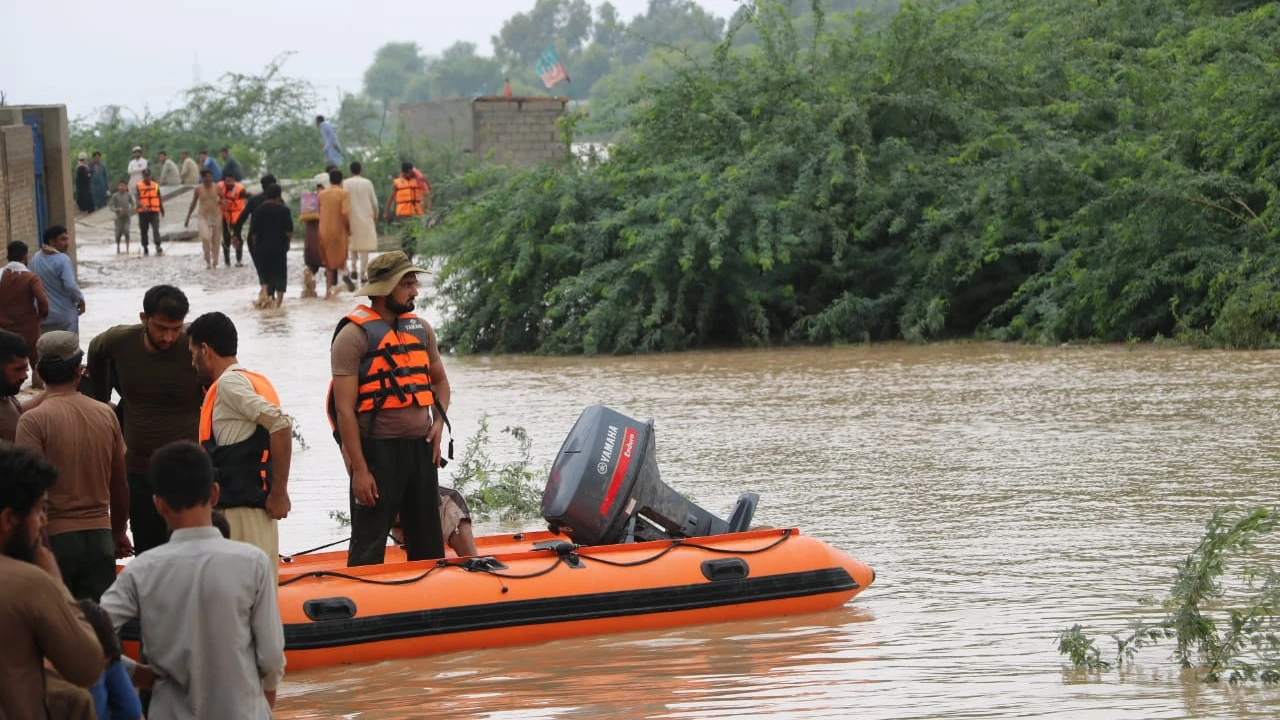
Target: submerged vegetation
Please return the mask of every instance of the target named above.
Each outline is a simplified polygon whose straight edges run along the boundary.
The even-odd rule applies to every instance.
[[[1246,511],[1232,510],[1216,512],[1208,522],[1206,532],[1199,544],[1177,568],[1171,589],[1165,599],[1143,601],[1159,607],[1165,615],[1154,623],[1135,621],[1127,633],[1112,635],[1116,643],[1115,659],[1107,659],[1078,624],[1059,634],[1059,650],[1079,669],[1100,671],[1132,665],[1137,651],[1166,639],[1174,642],[1173,656],[1184,669],[1191,669],[1207,681],[1258,681],[1273,683],[1280,681],[1280,574],[1269,564],[1271,553],[1260,550],[1258,543],[1276,529],[1277,513],[1264,507]]]
[[[1280,244],[1276,244],[1280,81],[1280,4],[1247,0],[1114,0],[975,0],[967,3],[905,4],[890,20],[874,13],[829,26],[823,1],[814,0],[802,25],[790,8],[761,1],[737,18],[711,53],[672,61],[670,81],[639,81],[628,93],[624,119],[606,160],[512,171],[483,168],[463,177],[467,200],[442,210],[422,249],[441,263],[442,340],[462,352],[625,353],[706,347],[972,337],[1040,343],[1172,338],[1198,345],[1264,347],[1280,344]],[[745,31],[759,34],[759,46],[733,43]],[[564,123],[570,139],[583,119],[575,116]]]

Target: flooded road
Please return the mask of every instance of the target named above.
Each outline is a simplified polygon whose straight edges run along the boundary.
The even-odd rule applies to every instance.
[[[1106,636],[1143,612],[1136,598],[1166,591],[1176,562],[1193,546],[1211,509],[1228,504],[1276,504],[1280,415],[1280,354],[1152,348],[1049,349],[979,344],[929,347],[891,346],[702,353],[626,358],[447,358],[459,455],[481,412],[489,414],[498,459],[516,450],[498,430],[509,424],[529,429],[538,461],[548,463],[582,408],[597,401],[657,424],[657,452],[664,479],[713,511],[725,513],[742,490],[761,493],[756,523],[799,527],[866,561],[878,572],[877,583],[841,610],[816,615],[561,642],[290,674],[281,687],[279,718],[840,718],[1275,718],[1280,690],[1184,684],[1165,647],[1144,654],[1136,671],[1089,680],[1064,671],[1054,635],[1077,621],[1098,632],[1105,655],[1113,647]],[[311,447],[295,454],[290,487],[295,509],[281,527],[281,549],[290,552],[346,537],[327,513],[346,508],[346,480],[323,414],[329,337],[355,299],[300,301],[296,253],[285,309],[256,312],[251,268],[205,270],[193,243],[174,243],[164,258],[120,258],[92,241],[79,251],[89,310],[80,323],[85,340],[110,325],[136,321],[146,285],[173,281],[188,291],[194,316],[215,309],[228,313],[241,329],[241,362],[269,375]]]

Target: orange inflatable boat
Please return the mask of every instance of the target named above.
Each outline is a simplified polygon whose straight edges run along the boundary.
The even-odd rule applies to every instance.
[[[597,405],[584,412],[552,467],[541,509],[552,530],[477,538],[477,557],[408,562],[400,548],[388,548],[384,565],[347,568],[345,551],[285,557],[280,562],[279,597],[289,670],[548,641],[560,638],[813,612],[842,606],[876,579],[873,569],[797,529],[748,529],[758,496],[744,493],[728,522],[714,516],[660,482],[654,462],[652,423],[642,424]],[[138,628],[125,626],[126,650],[136,658]]]

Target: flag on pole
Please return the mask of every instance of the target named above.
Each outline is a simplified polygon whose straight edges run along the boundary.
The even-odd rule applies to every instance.
[[[548,46],[536,63],[535,70],[542,80],[546,88],[550,89],[561,82],[570,80],[553,46]]]

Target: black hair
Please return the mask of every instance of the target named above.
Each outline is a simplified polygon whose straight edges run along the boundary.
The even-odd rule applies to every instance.
[[[280,185],[276,184],[271,184],[265,187],[265,191],[267,199],[280,199],[282,196],[282,189]]]
[[[21,357],[26,358],[30,356],[30,348],[22,336],[10,331],[0,329],[0,364],[7,364],[16,358]]]
[[[148,317],[159,315],[170,320],[177,321],[183,321],[189,311],[189,303],[185,294],[178,288],[171,285],[158,285],[149,289],[143,297],[143,312]]]
[[[114,663],[121,658],[122,650],[119,639],[108,614],[92,599],[85,598],[78,600],[79,608],[94,631],[105,657]]]
[[[46,244],[57,238],[61,235],[67,233],[67,229],[65,227],[58,225],[52,225],[45,230],[43,234],[43,240]]]
[[[276,177],[272,174],[268,173],[263,175],[260,179],[260,183],[264,190],[269,186],[277,183]]]
[[[342,182],[343,178],[343,173],[339,170],[335,169],[329,172],[329,180],[332,185],[338,185]]]
[[[206,175],[210,176],[210,178],[213,174],[213,171],[209,169],[205,169],[201,170],[201,175],[202,177]]]
[[[187,329],[187,334],[190,341],[196,344],[205,344],[221,357],[233,357],[237,354],[238,346],[238,337],[236,327],[229,317],[219,311],[212,311],[204,314],[195,319]]]
[[[91,153],[91,157],[94,156],[100,156],[102,153],[99,151],[94,151]]]
[[[54,483],[57,477],[57,470],[38,453],[26,448],[6,443],[0,443],[0,510],[9,509],[22,517],[27,516],[46,492]]]
[[[202,149],[198,151],[198,154],[203,154],[208,155],[208,151],[206,149]]]
[[[162,499],[172,510],[181,511],[208,504],[211,499],[214,482],[214,468],[208,454],[198,445],[189,441],[175,441],[164,446],[153,454],[149,464],[148,477],[153,493]]]
[[[323,115],[317,115],[316,118],[316,123],[318,124],[324,122],[325,119]]]
[[[230,525],[224,513],[216,509],[211,512],[211,518],[213,526],[217,528],[225,539],[231,539],[231,530]]]
[[[220,152],[227,152],[229,155],[229,148],[224,146],[220,150]]]
[[[331,163],[325,166],[325,174],[330,173],[336,170],[341,170],[336,164]]]
[[[19,240],[15,240],[8,243],[7,248],[7,257],[8,261],[21,262],[28,256],[28,246],[23,242]]]
[[[75,382],[77,373],[81,366],[82,355],[78,355],[72,358],[65,359],[53,356],[41,357],[36,369],[40,377],[49,385],[66,385]]]
[[[406,161],[401,163],[401,173],[413,171],[413,163]]]
[[[362,165],[359,161],[354,161],[350,163],[349,169],[352,175],[359,175],[362,171]]]
[[[161,149],[163,150],[159,150],[157,154],[160,155],[164,155],[167,157],[168,154],[166,150]]]

